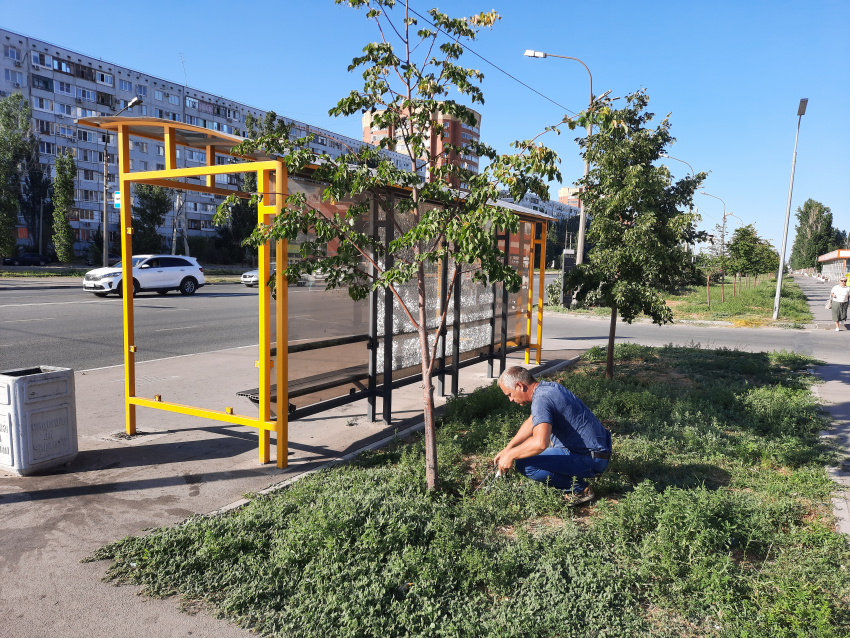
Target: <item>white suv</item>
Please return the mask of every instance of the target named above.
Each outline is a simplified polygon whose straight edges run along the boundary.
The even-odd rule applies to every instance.
[[[190,295],[205,284],[203,269],[198,263],[196,258],[190,257],[166,255],[136,255],[132,257],[133,273],[134,295],[142,291],[154,291],[163,295],[172,290],[178,290],[185,295]],[[91,270],[84,276],[84,290],[103,297],[115,291],[119,296],[123,295],[121,262],[114,266]]]

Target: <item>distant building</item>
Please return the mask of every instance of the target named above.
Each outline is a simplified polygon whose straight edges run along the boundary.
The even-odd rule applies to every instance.
[[[570,204],[548,200],[541,200],[535,193],[528,192],[519,202],[510,197],[509,191],[500,191],[500,200],[512,202],[517,204],[548,215],[558,219],[568,219],[574,215],[578,215],[580,211],[578,207]]]
[[[70,219],[76,236],[75,249],[79,254],[88,250],[94,233],[101,228],[104,190],[103,183],[104,133],[74,124],[77,118],[113,115],[137,95],[144,101],[142,105],[123,112],[128,115],[155,117],[245,137],[244,124],[248,113],[261,121],[267,112],[238,101],[152,75],[0,28],[3,55],[0,59],[0,98],[19,90],[32,105],[34,129],[40,137],[40,163],[51,166],[56,155],[67,150],[75,157],[78,171],[75,202]],[[174,225],[189,236],[214,236],[213,215],[223,197],[186,191],[181,216],[172,211],[158,231],[170,242]],[[362,147],[362,141],[287,118],[281,118],[294,129],[292,133],[300,137],[311,133],[315,135],[311,148],[335,158]],[[131,140],[131,170],[156,170],[164,167],[163,146],[134,136]],[[107,172],[107,199],[111,200],[117,185],[116,147],[114,136],[110,135],[106,148]],[[196,150],[178,149],[178,164],[182,167],[206,164],[205,153]],[[109,242],[117,241],[119,212],[109,206]],[[385,155],[403,170],[412,170],[410,159],[403,154],[385,150]],[[17,230],[19,244],[30,244],[27,229],[21,220]],[[218,182],[215,186],[237,189],[236,176],[222,176],[228,183]],[[223,155],[217,161],[227,161]]]
[[[558,190],[558,202],[577,208],[580,208],[580,196],[579,198],[580,189],[576,187],[565,187]]]
[[[436,114],[436,120],[445,127],[442,138],[430,139],[430,153],[432,158],[438,158],[435,165],[440,165],[446,161],[462,166],[476,174],[479,172],[479,157],[471,152],[459,154],[452,152],[447,159],[442,157],[445,143],[464,147],[466,142],[480,140],[481,114],[473,110],[477,123],[472,127],[452,116],[440,113]],[[382,129],[373,127],[373,114],[367,111],[362,117],[363,133],[363,142],[377,144],[383,139],[388,137],[394,139],[396,145],[395,150],[407,156],[406,150],[403,146],[403,137],[401,131],[396,131],[392,127]],[[416,171],[425,179],[429,178],[427,159],[419,158]],[[455,188],[466,188],[466,184],[454,183]]]

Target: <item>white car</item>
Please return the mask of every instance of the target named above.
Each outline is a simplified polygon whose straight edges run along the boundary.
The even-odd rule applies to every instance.
[[[153,291],[163,295],[172,290],[178,290],[185,295],[191,295],[206,284],[203,269],[194,257],[163,255],[133,255],[133,271],[134,297],[138,292]],[[95,269],[86,273],[83,286],[85,291],[91,292],[97,296],[104,297],[112,292],[123,295],[121,262],[114,266]]]
[[[260,270],[256,269],[255,270],[249,271],[242,274],[241,279],[241,283],[248,287],[252,287],[260,282],[259,271]],[[272,262],[270,265],[270,270],[273,275],[276,268],[276,263]]]

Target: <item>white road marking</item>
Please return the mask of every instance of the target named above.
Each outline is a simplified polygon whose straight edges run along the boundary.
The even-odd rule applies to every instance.
[[[48,320],[54,320],[57,318],[37,318],[33,319],[29,319],[11,320],[5,320],[6,323],[19,322],[43,321]]]
[[[32,306],[55,305],[80,304],[90,304],[94,303],[103,304],[108,307],[112,307],[107,301],[105,305],[103,300],[98,300],[96,301],[83,301],[61,302],[46,302],[36,303],[14,304],[10,304],[0,305],[0,308],[5,307],[19,307]],[[118,304],[113,307],[119,307]]]
[[[153,331],[168,331],[179,330],[195,328],[199,327],[197,326],[189,326],[187,327],[182,327],[163,329],[158,329]]]

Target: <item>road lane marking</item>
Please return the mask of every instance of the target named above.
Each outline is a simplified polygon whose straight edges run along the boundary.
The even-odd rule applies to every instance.
[[[159,329],[153,331],[168,331],[179,330],[195,328],[199,327],[197,326],[189,326],[187,327],[179,327],[175,328]]]
[[[9,320],[5,320],[6,323],[19,322],[45,321],[46,320],[54,320],[57,318],[33,318],[35,319],[31,319]]]
[[[0,308],[7,307],[19,307],[32,306],[55,305],[80,304],[93,304],[91,303],[105,304],[101,299],[96,301],[83,301],[61,302],[45,302],[37,303],[15,304],[10,304],[0,305]],[[121,306],[115,305],[113,306],[106,302],[107,307],[114,307],[118,308]]]

